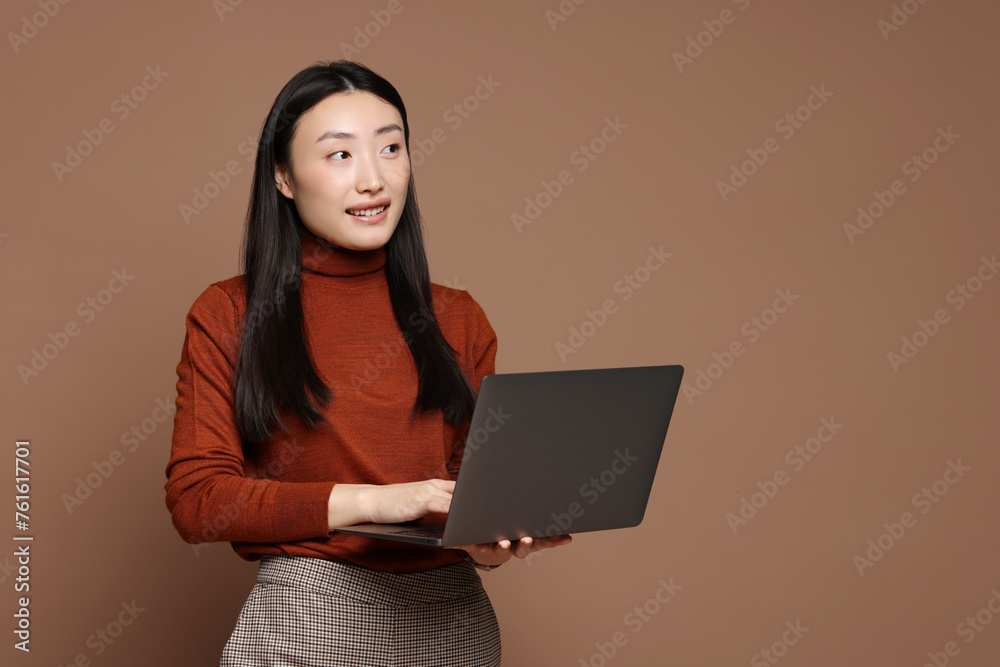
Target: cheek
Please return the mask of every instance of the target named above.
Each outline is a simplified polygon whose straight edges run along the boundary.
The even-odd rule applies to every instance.
[[[336,200],[343,199],[345,190],[345,176],[333,170],[325,170],[320,167],[304,174],[300,182],[301,188],[311,199],[326,200]]]
[[[395,189],[405,192],[408,186],[411,170],[408,162],[402,162],[398,169],[394,170],[392,174],[392,178]]]

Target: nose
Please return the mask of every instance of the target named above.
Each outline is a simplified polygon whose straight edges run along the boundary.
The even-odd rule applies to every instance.
[[[384,182],[382,177],[380,165],[377,157],[369,154],[357,161],[356,188],[358,192],[377,192],[384,187]]]

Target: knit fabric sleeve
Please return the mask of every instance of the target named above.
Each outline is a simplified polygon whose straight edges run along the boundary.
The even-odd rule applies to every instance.
[[[496,334],[480,305],[470,296],[476,327],[476,335],[473,358],[474,363],[471,381],[474,389],[478,392],[482,381],[485,376],[495,373],[495,359],[497,351],[498,342]]]
[[[226,290],[215,284],[206,289],[193,304],[186,317],[186,333],[178,368],[177,394],[171,452],[166,471],[166,503],[176,529],[184,540],[191,543],[225,541],[274,543],[324,537],[328,535],[328,500],[335,482],[290,482],[246,477],[242,443],[236,427],[232,383],[238,346],[239,316],[235,303]]]

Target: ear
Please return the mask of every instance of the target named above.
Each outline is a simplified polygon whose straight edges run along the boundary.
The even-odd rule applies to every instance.
[[[294,200],[293,193],[288,184],[288,173],[284,166],[275,165],[275,179],[277,188],[286,198]]]

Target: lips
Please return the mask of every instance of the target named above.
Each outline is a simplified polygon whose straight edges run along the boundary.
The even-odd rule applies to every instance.
[[[375,216],[381,213],[388,207],[390,203],[388,199],[382,199],[357,205],[345,211],[349,214],[361,217],[370,217]]]
[[[352,215],[368,217],[377,215],[383,211],[388,207],[385,206],[381,206],[377,208],[365,209],[353,209],[346,211]]]

